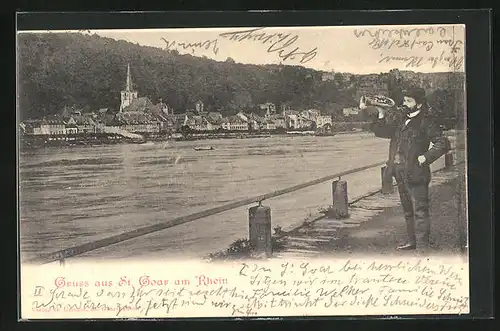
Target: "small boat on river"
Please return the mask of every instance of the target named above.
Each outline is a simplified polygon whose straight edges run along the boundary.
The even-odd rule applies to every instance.
[[[212,146],[197,146],[199,147],[194,147],[194,150],[199,151],[214,150],[214,147]]]
[[[154,146],[155,144],[155,143],[151,141],[147,141],[145,140],[139,143],[144,146]]]

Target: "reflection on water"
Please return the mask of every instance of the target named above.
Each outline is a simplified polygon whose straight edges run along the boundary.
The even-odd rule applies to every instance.
[[[31,254],[52,251],[151,224],[210,208],[232,201],[266,193],[337,172],[385,160],[388,143],[369,134],[353,134],[330,137],[278,137],[247,139],[229,139],[188,142],[161,142],[144,145],[118,145],[93,147],[53,148],[25,151],[20,156],[21,251]],[[224,247],[217,240],[245,236],[247,229],[247,214],[234,211],[163,231],[163,236],[169,236],[161,248],[175,250],[189,245],[191,251],[201,251],[210,247]],[[159,250],[158,245],[145,237],[132,240],[126,246],[130,252],[145,254]],[[304,210],[307,201],[296,201],[297,195],[291,194],[281,198],[275,203],[289,210]],[[214,150],[194,150],[194,146],[213,146]],[[272,220],[279,219],[283,212]]]

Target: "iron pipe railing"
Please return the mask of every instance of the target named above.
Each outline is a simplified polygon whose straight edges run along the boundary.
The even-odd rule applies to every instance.
[[[254,203],[259,203],[266,200],[286,194],[344,176],[386,164],[386,161],[373,164],[344,171],[300,184],[287,188],[261,195],[237,201],[217,207],[209,209],[163,222],[139,228],[134,230],[111,236],[98,240],[57,251],[45,254],[26,260],[26,263],[44,264],[56,261],[61,261],[67,258],[76,256],[91,251],[108,246],[173,227],[182,224],[217,214]]]

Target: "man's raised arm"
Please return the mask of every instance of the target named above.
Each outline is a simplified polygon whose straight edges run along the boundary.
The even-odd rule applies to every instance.
[[[374,132],[375,136],[382,138],[386,138],[390,139],[394,136],[398,126],[397,120],[392,116],[387,116],[384,109],[380,108],[381,107],[376,107],[378,111],[378,118],[372,122],[371,127],[371,131]]]

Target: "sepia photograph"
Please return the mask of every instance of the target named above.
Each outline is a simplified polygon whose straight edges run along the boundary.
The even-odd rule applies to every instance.
[[[17,77],[19,244],[22,318],[129,318],[415,314],[463,314],[469,312],[466,124],[465,25],[399,25],[71,30],[21,31],[17,33]]]

